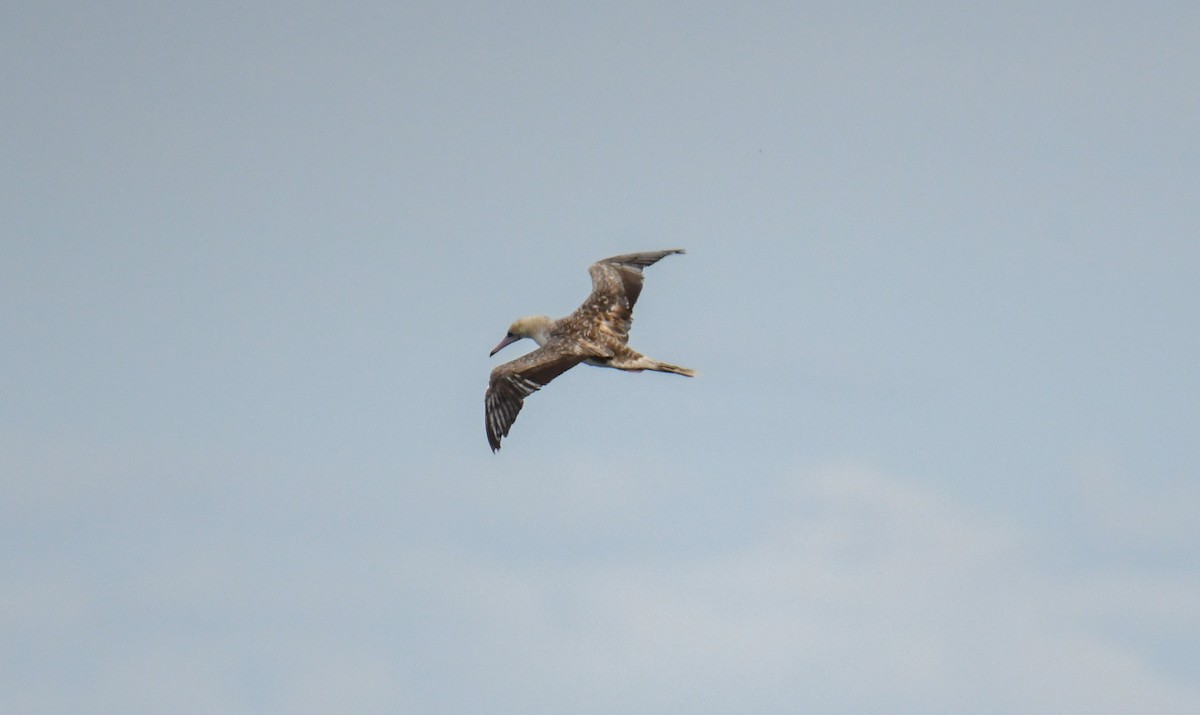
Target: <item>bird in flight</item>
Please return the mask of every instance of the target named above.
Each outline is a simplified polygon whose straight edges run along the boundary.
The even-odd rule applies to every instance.
[[[540,347],[523,356],[492,369],[485,397],[485,424],[488,440],[493,452],[499,451],[501,439],[507,436],[526,398],[564,372],[580,363],[635,372],[647,370],[677,374],[691,377],[696,374],[693,370],[651,359],[630,348],[627,343],[632,320],[632,310],[642,289],[643,279],[642,269],[672,254],[684,254],[683,248],[621,255],[597,261],[589,269],[593,285],[592,293],[572,314],[557,320],[541,315],[522,317],[512,323],[503,339],[489,354],[494,355],[506,346],[523,338],[532,338]]]

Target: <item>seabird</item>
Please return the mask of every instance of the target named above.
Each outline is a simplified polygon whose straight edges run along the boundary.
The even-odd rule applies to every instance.
[[[632,310],[642,289],[643,279],[642,269],[671,254],[684,254],[683,248],[622,255],[598,261],[588,268],[594,288],[587,299],[570,315],[557,320],[541,315],[522,317],[512,323],[505,336],[489,355],[494,355],[506,346],[523,338],[532,338],[540,346],[524,356],[496,367],[492,372],[485,398],[485,423],[488,440],[493,452],[499,451],[501,439],[507,436],[526,398],[558,376],[581,362],[633,372],[648,370],[672,373],[691,377],[696,374],[693,370],[651,359],[630,348],[627,343],[632,320]]]

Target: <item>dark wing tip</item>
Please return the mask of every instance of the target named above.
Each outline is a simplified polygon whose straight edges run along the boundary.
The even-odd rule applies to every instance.
[[[598,263],[609,263],[622,265],[632,267],[639,270],[654,264],[663,258],[669,255],[686,253],[685,249],[679,248],[656,251],[627,254],[615,256],[598,261]]]
[[[485,397],[485,427],[489,445],[494,453],[500,449],[501,441],[508,434],[523,404],[523,396],[514,392],[507,376],[501,375],[498,379],[494,378]]]

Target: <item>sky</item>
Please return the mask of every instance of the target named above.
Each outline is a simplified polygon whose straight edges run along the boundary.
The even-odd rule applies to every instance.
[[[28,713],[1065,713],[1200,713],[1200,286],[1200,7],[1193,3],[716,2],[612,4],[417,2],[157,4],[17,2],[0,22],[0,485],[0,711]],[[490,369],[531,343],[486,355],[516,316],[569,314],[589,292],[588,264],[616,253],[687,248],[648,269],[630,344],[652,357],[698,370],[697,378],[576,367],[530,399],[498,455],[485,441],[482,398]]]

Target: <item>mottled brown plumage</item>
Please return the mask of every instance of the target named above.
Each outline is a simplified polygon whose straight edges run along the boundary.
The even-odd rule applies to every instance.
[[[642,269],[671,254],[684,253],[681,249],[621,255],[599,261],[589,268],[594,289],[577,310],[562,319],[554,320],[546,316],[529,316],[516,320],[491,354],[522,338],[533,338],[540,346],[526,355],[497,367],[492,371],[485,399],[485,425],[489,443],[493,451],[499,450],[502,437],[506,437],[522,406],[524,399],[570,368],[582,362],[593,365],[637,372],[648,370],[693,376],[695,371],[651,359],[631,349],[627,344],[632,321],[632,310],[641,292],[643,280]]]

